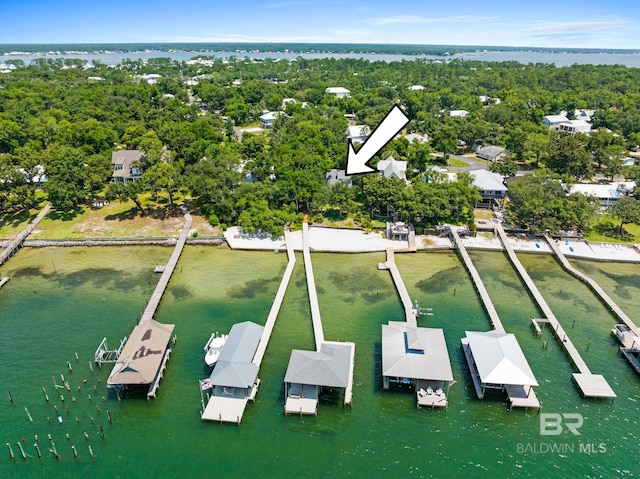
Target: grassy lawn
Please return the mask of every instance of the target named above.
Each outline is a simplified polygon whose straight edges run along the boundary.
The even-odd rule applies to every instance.
[[[168,201],[161,197],[158,202],[154,202],[151,194],[141,195],[141,202],[145,211],[142,217],[133,202],[122,203],[115,201],[108,205],[97,208],[86,206],[67,212],[51,211],[39,224],[30,237],[36,239],[69,239],[92,238],[130,238],[171,237],[179,235],[184,222],[183,217],[178,207],[168,208]],[[219,229],[211,227],[206,220],[189,200],[184,200],[193,217],[192,233],[197,232],[198,236],[213,236],[220,235]],[[175,199],[177,205],[185,199],[177,195]]]
[[[10,213],[6,213],[0,216],[0,239],[10,239],[26,227],[30,221],[31,221],[38,215],[39,207],[28,211],[22,211]]]
[[[455,158],[449,157],[447,161],[447,166],[452,167],[465,167],[469,164],[461,160]]]
[[[598,222],[585,236],[585,240],[593,242],[622,243],[636,243],[640,242],[640,225],[632,224],[625,224],[623,228],[625,233],[622,237],[618,234],[620,221],[611,217],[606,215],[601,215]]]

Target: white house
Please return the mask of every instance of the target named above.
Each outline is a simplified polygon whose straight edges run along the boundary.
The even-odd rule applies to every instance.
[[[327,182],[330,187],[337,183],[343,183],[349,186],[352,186],[352,180],[351,176],[346,175],[346,171],[341,169],[331,169],[326,175]]]
[[[377,170],[381,172],[381,174],[387,178],[398,178],[406,181],[406,176],[407,162],[395,160],[391,155],[387,159],[379,161],[377,165]]]
[[[569,120],[559,124],[557,128],[560,131],[564,131],[569,133],[573,135],[577,133],[589,133],[591,129],[591,124],[590,124],[584,120]]]
[[[543,118],[542,123],[550,128],[557,129],[560,124],[568,122],[570,120],[564,115],[548,115]]]
[[[425,90],[425,87],[421,85],[413,85],[409,87],[409,90],[414,91],[420,91]]]
[[[370,136],[371,132],[370,127],[366,125],[356,125],[347,127],[347,137],[354,143],[361,143],[365,142],[368,137]]]
[[[575,119],[579,120],[583,120],[589,122],[591,121],[591,117],[595,114],[595,110],[589,109],[575,109],[574,111],[574,115]]]
[[[338,98],[349,98],[350,96],[350,92],[348,89],[341,87],[329,87],[324,91],[327,93],[335,95]]]
[[[450,117],[454,117],[467,118],[469,114],[468,111],[464,110],[451,110],[449,113]]]
[[[260,119],[260,129],[271,129],[275,121],[278,117],[282,115],[287,115],[283,112],[278,111],[276,112],[267,112],[260,116],[259,121]]]
[[[496,105],[501,103],[500,99],[496,97],[491,97],[484,95],[480,95],[479,98],[484,107],[485,106]]]
[[[422,135],[415,133],[411,133],[404,136],[409,142],[409,143],[413,143],[415,141],[420,144],[424,143],[429,141],[429,138],[427,134]]]
[[[150,73],[152,74],[144,74],[139,76],[140,79],[147,82],[148,84],[152,85],[157,83],[158,81],[162,76],[159,74]]]
[[[635,189],[636,183],[632,181],[630,182],[611,183],[607,185],[595,184],[575,184],[570,186],[569,193],[580,193],[586,196],[598,197],[601,207],[605,208],[614,204],[621,198]]]

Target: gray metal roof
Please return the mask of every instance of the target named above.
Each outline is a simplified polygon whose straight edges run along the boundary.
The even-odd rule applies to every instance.
[[[537,381],[518,343],[514,334],[495,331],[485,332],[471,332],[467,331],[466,336],[482,382],[490,384],[537,386]]]
[[[211,383],[215,386],[237,387],[244,388],[251,387],[257,378],[258,366],[252,362],[264,328],[256,323],[248,321],[236,324],[232,327],[218,360],[210,376]]]
[[[431,380],[452,381],[453,377],[450,361],[442,329],[415,327],[409,326],[405,323],[394,322],[382,326],[382,376]]]
[[[319,351],[311,351],[293,350],[291,354],[284,380],[285,383],[292,383],[344,388],[348,386],[353,343],[323,343]]]

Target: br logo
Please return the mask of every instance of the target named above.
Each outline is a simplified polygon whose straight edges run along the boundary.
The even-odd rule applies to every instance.
[[[583,425],[584,421],[583,416],[579,413],[540,413],[540,435],[549,435],[556,436],[561,434],[566,428],[574,435],[580,435],[579,428]]]

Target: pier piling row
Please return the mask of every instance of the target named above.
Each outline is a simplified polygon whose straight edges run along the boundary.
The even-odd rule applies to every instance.
[[[556,257],[565,270],[585,283],[591,288],[619,319],[623,321],[630,329],[635,336],[640,336],[640,329],[634,323],[604,290],[599,286],[597,282],[585,274],[574,268],[562,252],[555,241],[547,234],[545,234],[545,239],[550,246]]]
[[[140,320],[141,324],[154,318],[154,316],[166,288],[182,252],[191,228],[192,220],[191,216],[187,210],[183,208],[185,222],[172,254],[145,309]]]
[[[495,331],[505,332],[505,331],[498,314],[482,281],[482,280],[456,230],[452,228],[451,233],[453,240],[455,246],[463,260],[464,263],[472,278],[475,287],[479,295]]]
[[[0,266],[13,254],[21,247],[26,238],[33,230],[40,221],[51,209],[51,204],[47,204],[29,224],[29,225],[10,241],[9,242],[0,254]]]
[[[505,232],[500,223],[495,223],[494,228],[496,233],[501,240],[511,262],[517,271],[541,310],[549,321],[556,336],[579,372],[572,375],[574,379],[585,397],[598,397],[615,398],[616,395],[603,376],[591,373],[587,365],[550,308],[523,266],[520,262]]]

